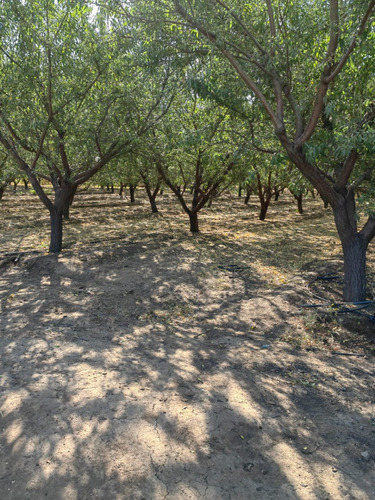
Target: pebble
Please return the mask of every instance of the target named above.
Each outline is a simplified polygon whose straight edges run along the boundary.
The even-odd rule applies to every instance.
[[[361,453],[361,456],[363,460],[368,461],[369,461],[371,457],[369,452],[367,451],[365,451]]]

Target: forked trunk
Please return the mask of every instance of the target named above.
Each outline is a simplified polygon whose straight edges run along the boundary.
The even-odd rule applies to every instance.
[[[154,213],[158,213],[158,209],[156,203],[156,197],[158,193],[159,189],[157,185],[156,189],[152,192],[150,186],[146,180],[145,182],[145,188],[151,207],[152,212]]]
[[[58,211],[54,206],[50,211],[51,238],[50,241],[49,252],[56,253],[61,252],[62,248],[63,221],[63,214]]]

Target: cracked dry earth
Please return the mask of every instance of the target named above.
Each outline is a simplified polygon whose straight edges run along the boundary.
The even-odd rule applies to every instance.
[[[1,500],[166,499],[186,500],[285,499],[359,499],[375,499],[375,466],[374,357],[333,356],[329,351],[298,350],[280,339],[303,328],[299,307],[304,300],[301,281],[268,287],[250,266],[228,271],[223,263],[234,247],[203,252],[199,239],[185,235],[163,238],[152,236],[98,248],[69,250],[59,255],[22,255],[19,260],[2,265],[0,279],[1,307],[0,482]]]

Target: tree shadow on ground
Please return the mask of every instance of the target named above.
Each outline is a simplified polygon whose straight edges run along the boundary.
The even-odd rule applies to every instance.
[[[333,358],[326,354],[301,352],[278,340],[282,334],[298,327],[295,302],[299,294],[290,288],[267,289],[268,280],[253,267],[232,276],[218,268],[230,248],[223,238],[224,254],[206,252],[191,239],[160,240],[149,236],[144,241],[56,256],[27,257],[16,267],[8,267],[1,276],[1,382],[0,416],[2,423],[0,477],[3,499],[167,498],[180,499],[314,499],[371,498],[374,482],[372,451],[375,447],[374,420],[374,367],[369,359]]]

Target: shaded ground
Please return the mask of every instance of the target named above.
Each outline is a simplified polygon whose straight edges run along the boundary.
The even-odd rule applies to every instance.
[[[341,270],[340,249],[330,217],[317,201],[310,201],[303,217],[296,214],[288,199],[282,200],[263,224],[256,220],[255,206],[245,207],[236,198],[231,213],[218,202],[202,216],[202,234],[194,238],[187,233],[188,221],[169,196],[159,203],[163,216],[151,215],[144,199],[134,206],[114,196],[82,192],[72,210],[72,219],[66,228],[64,253],[47,256],[47,217],[37,201],[25,210],[29,195],[7,196],[2,204],[0,279],[1,320],[0,333],[1,374],[0,415],[0,482],[2,499],[166,499],[375,499],[375,430],[374,325],[366,317],[305,310],[300,306],[317,302],[306,286],[317,274]],[[324,289],[314,282],[312,293],[338,293]]]

